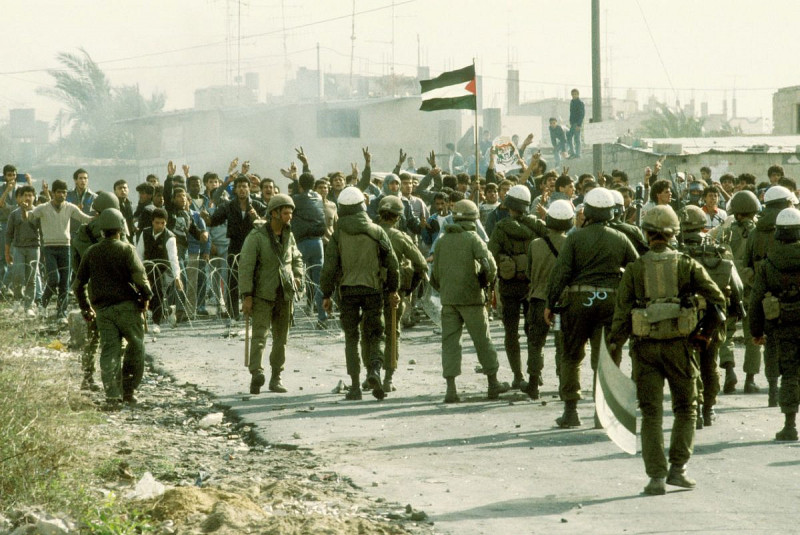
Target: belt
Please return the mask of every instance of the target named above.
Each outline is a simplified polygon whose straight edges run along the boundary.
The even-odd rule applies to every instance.
[[[605,292],[607,293],[616,292],[616,288],[600,287],[589,285],[569,285],[566,290],[569,292]]]

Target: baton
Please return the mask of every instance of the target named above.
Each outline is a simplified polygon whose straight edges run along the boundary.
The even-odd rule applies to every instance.
[[[143,326],[143,330],[144,334],[148,334],[149,330],[148,328],[147,315],[146,310],[143,310],[142,312]]]
[[[391,309],[391,328],[390,339],[392,346],[391,363],[391,367],[392,371],[396,370],[397,366],[398,351],[397,342],[397,307],[393,305]]]
[[[245,330],[244,361],[244,365],[249,368],[250,360],[249,349],[250,351],[250,316],[245,314]]]

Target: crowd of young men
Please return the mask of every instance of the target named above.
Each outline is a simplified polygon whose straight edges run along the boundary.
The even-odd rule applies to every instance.
[[[699,179],[681,172],[662,179],[662,159],[646,170],[642,184],[633,188],[625,171],[570,177],[568,169],[550,170],[537,152],[515,172],[498,172],[492,150],[485,178],[444,172],[432,151],[425,167],[416,168],[401,148],[395,169],[379,179],[372,172],[369,148],[363,149],[364,169],[315,177],[303,148],[296,150],[302,171],[293,163],[282,172],[289,180],[289,194],[280,194],[274,180],[250,173],[248,162],[232,161],[224,181],[212,171],[197,177],[184,164],[182,177],[170,161],[163,186],[153,174],[136,187],[138,205],[130,203],[126,181],[115,182],[113,192],[91,192],[86,170],[75,170],[72,191],[60,179],[36,192],[29,175],[18,185],[16,168],[6,164],[0,210],[4,248],[2,283],[28,317],[43,313],[55,295],[55,322],[66,324],[68,285],[74,268],[77,300],[90,326],[90,341],[84,356],[85,388],[93,388],[94,354],[100,337],[103,384],[111,407],[132,399],[141,363],[141,332],[122,329],[113,318],[124,317],[139,324],[143,308],[150,308],[154,332],[166,317],[173,325],[205,315],[210,300],[234,323],[242,314],[253,319],[253,339],[249,354],[250,392],[258,395],[266,380],[262,363],[268,331],[272,329],[270,392],[286,393],[281,377],[295,297],[303,294],[319,329],[330,328],[335,307],[345,338],[345,355],[351,382],[345,399],[359,400],[365,387],[379,400],[394,391],[401,326],[413,327],[420,313],[414,304],[428,283],[441,299],[442,367],[447,386],[445,403],[460,401],[455,381],[461,370],[461,338],[464,325],[474,342],[491,399],[514,387],[537,400],[544,362],[542,350],[549,331],[554,330],[559,391],[565,410],[555,423],[563,429],[582,425],[576,408],[581,397],[580,370],[588,341],[594,371],[603,342],[617,365],[629,339],[643,420],[642,433],[649,494],[663,494],[665,484],[694,487],[685,472],[695,429],[714,424],[717,392],[733,393],[738,382],[731,345],[739,321],[745,334],[744,393],[756,393],[763,344],[769,406],[781,406],[787,421],[777,440],[797,440],[795,417],[800,399],[800,367],[794,317],[800,307],[800,212],[794,211],[796,185],[778,165],[768,169],[769,182],[756,184],[754,175],[724,175],[712,183],[710,168],[701,168]],[[667,471],[660,429],[663,379],[669,381],[676,418]],[[498,380],[498,357],[489,333],[489,320],[500,317],[504,328],[504,347],[512,375],[511,385]],[[134,290],[113,295],[93,288],[110,276],[121,278]],[[98,257],[98,245],[106,241],[109,257],[122,259],[125,273]],[[523,323],[527,359],[523,368],[519,316]],[[121,364],[120,337],[128,338],[130,350]],[[448,166],[457,168],[458,154],[451,150]],[[362,362],[368,373],[363,384],[360,375]],[[719,367],[726,371],[720,386]]]

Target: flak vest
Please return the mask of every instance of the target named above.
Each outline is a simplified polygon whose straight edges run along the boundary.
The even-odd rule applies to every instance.
[[[339,232],[339,251],[342,273],[341,286],[363,286],[371,288],[378,292],[382,292],[385,276],[381,274],[385,271],[380,262],[380,246],[378,242],[367,234],[349,234],[345,232]]]

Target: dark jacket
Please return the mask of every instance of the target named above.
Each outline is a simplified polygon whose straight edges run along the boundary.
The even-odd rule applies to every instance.
[[[757,266],[749,303],[748,316],[751,335],[755,338],[772,334],[781,338],[790,338],[796,341],[800,335],[800,322],[790,320],[796,319],[785,317],[785,312],[781,306],[781,316],[775,320],[766,320],[762,302],[767,292],[778,298],[782,305],[793,304],[796,311],[800,304],[800,242],[788,243],[776,242],[764,261]]]
[[[219,203],[217,209],[210,217],[210,221],[209,226],[217,226],[227,222],[227,236],[230,240],[228,250],[228,254],[236,255],[241,251],[244,241],[248,234],[253,228],[253,220],[246,214],[243,218],[238,198],[234,198],[227,202]],[[246,213],[252,205],[260,218],[266,216],[266,207],[263,203],[249,198]],[[217,192],[215,192],[215,200],[217,197]]]
[[[326,228],[324,208],[321,196],[314,191],[292,194],[292,199],[295,205],[291,226],[291,231],[297,243],[309,238],[321,238],[325,233]]]
[[[571,127],[582,126],[585,116],[585,106],[583,102],[579,99],[572,99],[570,102],[570,116],[569,121]]]
[[[105,239],[88,249],[78,269],[73,287],[81,309],[87,310],[90,301],[93,308],[99,309],[126,301],[139,302],[150,299],[152,293],[146,277],[144,267],[133,246],[117,239]]]

